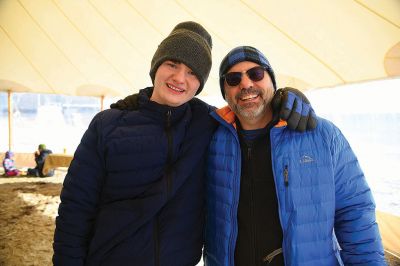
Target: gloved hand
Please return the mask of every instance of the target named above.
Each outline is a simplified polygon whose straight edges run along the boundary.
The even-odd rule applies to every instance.
[[[316,115],[309,101],[305,95],[300,91],[296,89],[290,87],[286,87],[277,90],[271,102],[273,111],[274,113],[278,113],[280,118],[286,121],[290,129],[302,132],[306,130],[312,130],[316,128],[317,124],[317,120]]]
[[[137,110],[138,106],[138,102],[137,104],[138,98],[138,94],[133,94],[128,96],[123,99],[119,100],[115,103],[112,103],[109,108],[123,110],[127,110],[131,111],[133,110]]]

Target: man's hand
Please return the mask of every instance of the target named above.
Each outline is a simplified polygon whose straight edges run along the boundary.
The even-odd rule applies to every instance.
[[[302,92],[296,89],[290,87],[286,87],[277,90],[272,100],[272,104],[273,112],[279,114],[279,117],[287,122],[289,128],[296,131],[303,132],[306,130],[312,130],[316,128],[317,124],[317,120],[316,115],[307,98]]]
[[[138,108],[138,94],[133,94],[128,96],[123,99],[117,101],[117,102],[110,105],[110,108],[114,109],[125,110],[130,110],[128,111],[137,110]]]

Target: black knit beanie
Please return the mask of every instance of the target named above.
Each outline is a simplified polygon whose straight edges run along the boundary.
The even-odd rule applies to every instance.
[[[196,95],[201,92],[210,72],[212,63],[211,53],[212,45],[212,39],[210,35],[206,30],[206,29],[196,22],[189,21],[185,22],[179,23],[172,31],[160,44],[152,59],[151,63],[150,76],[154,85],[155,74],[158,68],[164,61],[169,60],[177,61],[186,64],[195,74],[200,82],[200,86],[196,94]]]
[[[231,67],[236,64],[245,61],[250,61],[260,65],[266,68],[266,70],[270,77],[273,84],[275,91],[276,89],[276,84],[274,72],[269,62],[265,56],[257,49],[253,47],[249,46],[240,46],[231,50],[224,58],[221,63],[219,71],[220,87],[223,98],[225,99],[224,86],[224,76]]]

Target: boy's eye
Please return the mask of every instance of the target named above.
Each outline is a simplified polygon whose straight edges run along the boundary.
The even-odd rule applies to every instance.
[[[195,73],[193,71],[189,71],[188,74],[194,76],[195,76]]]

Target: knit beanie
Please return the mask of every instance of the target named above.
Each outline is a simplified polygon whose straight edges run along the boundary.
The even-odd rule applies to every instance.
[[[45,150],[46,149],[46,145],[44,144],[39,144],[38,149]]]
[[[5,155],[6,156],[4,157],[9,159],[13,157],[14,155],[15,154],[11,151],[6,151]]]
[[[224,58],[221,63],[219,71],[220,85],[221,92],[224,99],[225,99],[224,84],[224,76],[231,67],[238,63],[245,61],[250,61],[260,65],[266,68],[266,70],[270,77],[275,91],[276,89],[276,85],[275,76],[272,68],[269,62],[265,56],[257,49],[253,47],[249,46],[240,46],[231,50]]]
[[[210,73],[212,62],[211,54],[212,44],[212,39],[210,35],[206,30],[206,29],[196,22],[189,21],[185,22],[179,23],[165,39],[161,42],[156,51],[151,62],[150,76],[154,85],[155,74],[158,68],[164,61],[168,60],[177,61],[183,63],[191,69],[199,80],[201,85],[196,93],[196,95],[200,93]]]

